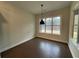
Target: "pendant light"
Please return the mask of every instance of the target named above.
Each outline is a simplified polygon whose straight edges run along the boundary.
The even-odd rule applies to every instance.
[[[43,20],[44,16],[43,18],[43,4],[41,4],[41,18],[40,25],[46,24],[45,23]]]

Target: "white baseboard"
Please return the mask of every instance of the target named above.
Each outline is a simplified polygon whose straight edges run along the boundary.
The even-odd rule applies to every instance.
[[[55,41],[64,43],[68,44],[67,41],[61,41],[63,40],[59,41],[61,40],[56,40],[43,37],[39,36],[36,36],[40,38],[45,38],[46,39]]]
[[[18,43],[11,46],[5,48],[0,51],[0,53],[1,53],[7,50],[17,46],[21,44],[30,40],[35,37],[30,37],[30,38],[23,40],[25,41],[18,42]]]

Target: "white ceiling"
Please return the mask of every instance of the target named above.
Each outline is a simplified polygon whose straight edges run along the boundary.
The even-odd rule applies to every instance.
[[[40,5],[43,4],[44,4],[44,11],[47,12],[53,10],[60,9],[58,8],[63,8],[70,5],[72,3],[69,1],[10,1],[12,2],[8,2],[18,7],[28,11],[34,14],[36,14],[41,13],[41,9]]]

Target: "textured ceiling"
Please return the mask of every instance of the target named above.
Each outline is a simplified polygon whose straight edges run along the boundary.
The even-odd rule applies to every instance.
[[[44,11],[47,12],[53,10],[60,9],[58,8],[63,8],[70,5],[72,3],[69,1],[10,1],[12,2],[8,2],[18,7],[28,11],[34,14],[38,14],[41,13],[41,9],[40,5],[43,4],[44,4]]]

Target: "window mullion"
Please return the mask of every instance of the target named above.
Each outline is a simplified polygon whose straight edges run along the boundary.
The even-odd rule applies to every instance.
[[[77,39],[77,43],[79,43],[79,14],[78,16],[78,32]]]
[[[46,32],[46,17],[45,19],[45,34]]]
[[[52,26],[51,31],[52,33],[50,34],[53,34],[53,17],[52,20]]]

